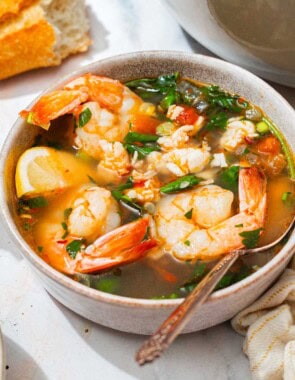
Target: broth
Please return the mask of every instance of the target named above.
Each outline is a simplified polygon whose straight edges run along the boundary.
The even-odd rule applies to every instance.
[[[260,215],[244,223],[239,223],[228,228],[228,240],[239,231],[247,244],[264,245],[278,238],[284,231],[294,215],[294,185],[287,170],[292,171],[292,156],[288,155],[288,147],[284,140],[279,141],[271,129],[273,125],[260,109],[239,96],[230,94],[217,87],[173,75],[132,81],[126,84],[133,92],[112,82],[109,86],[122,89],[124,109],[115,109],[116,98],[113,93],[102,100],[98,109],[93,100],[77,107],[71,112],[74,116],[65,115],[52,122],[49,131],[40,131],[34,146],[47,154],[60,157],[62,162],[54,165],[61,178],[59,186],[55,185],[46,191],[21,192],[25,185],[20,186],[23,174],[16,174],[17,181],[19,218],[18,223],[25,237],[32,247],[45,261],[83,284],[104,291],[124,296],[140,298],[176,298],[184,296],[199,282],[221,255],[238,246],[222,241],[225,247],[223,251],[195,237],[194,233],[205,232],[214,243],[214,228],[239,215],[242,190],[238,181],[242,175],[247,184],[252,184],[251,175],[256,176],[252,191],[244,187],[245,197],[261,198],[253,210],[260,208],[263,214],[263,190],[264,176],[267,181],[267,213],[264,222],[259,222]],[[92,260],[88,258],[87,266],[78,271],[74,265],[88,255],[87,250],[95,240],[122,225],[137,223],[142,215],[148,215],[149,226],[140,241],[134,243],[134,252],[138,252],[136,247],[150,244],[151,249],[135,259],[119,260],[121,253],[106,265],[109,253],[104,253],[104,265],[91,270]],[[222,288],[240,280],[259,268],[251,261],[240,260],[221,281],[217,288]],[[37,112],[32,109],[27,120],[37,124]],[[42,170],[42,161],[34,162],[28,170]],[[106,240],[102,244],[103,249],[110,244],[110,257],[117,248]],[[138,101],[138,110],[127,117],[128,108],[137,107]],[[98,118],[103,132],[97,140]],[[51,169],[46,163],[46,176],[51,176]],[[64,177],[69,169],[71,174],[65,185]],[[72,157],[67,163],[64,157],[65,152]],[[107,126],[111,119],[112,128]],[[174,157],[180,151],[180,157]]]

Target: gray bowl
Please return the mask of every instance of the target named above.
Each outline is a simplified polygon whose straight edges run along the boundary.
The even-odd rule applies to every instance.
[[[180,304],[181,300],[151,300],[135,299],[113,295],[89,288],[74,281],[46,264],[30,247],[23,238],[14,221],[14,211],[13,203],[15,196],[14,174],[17,161],[22,152],[31,146],[39,129],[27,126],[19,117],[11,130],[4,144],[0,160],[2,176],[0,199],[2,218],[13,241],[49,293],[61,303],[82,316],[102,325],[123,331],[141,334],[151,334],[176,306]],[[118,79],[124,81],[136,78],[180,71],[184,75],[205,82],[217,84],[231,92],[238,93],[263,109],[284,133],[294,151],[295,145],[295,117],[293,108],[274,89],[251,73],[232,64],[210,57],[176,52],[152,51],[121,55],[99,61],[73,73],[49,88],[46,93],[59,88],[73,77],[89,72]],[[183,332],[187,333],[207,328],[229,319],[252,302],[263,293],[285,268],[293,255],[295,242],[295,232],[284,247],[275,257],[259,270],[239,283],[214,293],[190,321]]]

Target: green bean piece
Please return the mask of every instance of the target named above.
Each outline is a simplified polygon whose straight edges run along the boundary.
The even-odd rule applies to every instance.
[[[202,180],[202,178],[199,178],[192,174],[191,175],[187,175],[167,184],[161,187],[161,192],[166,194],[173,193],[189,189],[199,184]]]

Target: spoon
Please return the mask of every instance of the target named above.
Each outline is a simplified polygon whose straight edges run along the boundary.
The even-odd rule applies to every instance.
[[[233,250],[223,257],[211,270],[204,278],[174,311],[170,315],[150,338],[146,340],[136,354],[136,360],[140,366],[153,361],[169,348],[169,347],[185,326],[194,312],[204,303],[214,289],[217,284],[223,276],[238,258],[246,254],[258,253],[269,249],[277,244],[286,236],[293,226],[295,221],[295,217],[294,217],[287,229],[279,238],[267,245],[251,249],[245,249]]]

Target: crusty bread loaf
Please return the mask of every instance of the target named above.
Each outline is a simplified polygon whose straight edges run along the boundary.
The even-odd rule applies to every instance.
[[[89,24],[85,12],[85,0],[41,0],[37,1],[27,0],[16,0],[13,4],[13,8],[11,0],[0,0],[0,3],[5,2],[7,6],[0,8],[0,19],[5,20],[0,23],[0,80],[11,76],[34,68],[58,65],[66,57],[71,54],[86,51],[91,42],[88,36]],[[13,17],[10,15],[19,12]]]

